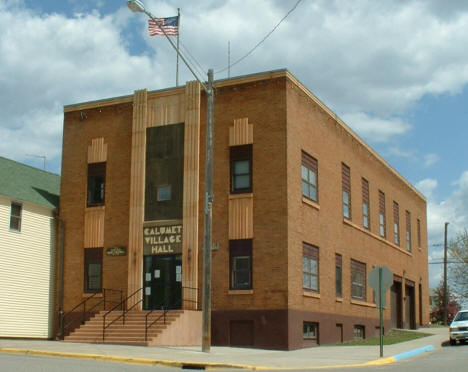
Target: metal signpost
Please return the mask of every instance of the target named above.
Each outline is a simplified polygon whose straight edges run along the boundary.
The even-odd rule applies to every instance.
[[[393,274],[387,267],[383,266],[378,266],[373,269],[369,275],[368,279],[371,287],[374,290],[376,302],[379,310],[380,330],[380,357],[383,357],[383,309],[386,304],[386,291],[390,288],[393,283]]]

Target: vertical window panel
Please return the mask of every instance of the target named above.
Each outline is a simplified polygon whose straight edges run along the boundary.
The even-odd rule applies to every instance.
[[[13,202],[11,203],[10,214],[10,230],[19,232],[21,231],[22,213],[22,205],[18,203]]]
[[[381,191],[379,189],[379,233],[381,237],[385,238],[386,236],[386,217],[385,212],[386,214],[385,207],[385,194]]]
[[[370,213],[369,188],[369,184],[367,180],[363,178],[362,179],[362,201],[363,223],[363,227],[367,229],[370,229]]]
[[[237,289],[252,289],[252,239],[244,239],[240,240],[229,240],[230,258],[230,288],[234,290]]]
[[[301,176],[302,182],[302,195],[307,198],[316,202],[318,202],[318,164],[317,160],[308,154],[303,151],[302,152]]]
[[[393,226],[394,242],[395,245],[400,245],[399,228],[399,207],[398,203],[394,201],[393,204],[393,214],[394,222]]]
[[[98,293],[102,292],[102,248],[86,248],[84,251],[84,263],[85,261],[84,270],[84,293]]]
[[[234,146],[230,147],[230,167],[231,179],[230,183],[231,189],[231,193],[248,193],[252,192],[252,144],[246,145]]]
[[[350,168],[346,164],[342,163],[342,203],[343,217],[348,218],[346,219],[351,219],[351,181]]]

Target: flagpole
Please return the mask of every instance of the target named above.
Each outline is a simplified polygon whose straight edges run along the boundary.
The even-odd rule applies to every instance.
[[[179,66],[179,46],[180,28],[180,8],[178,8],[178,21],[177,19],[178,24],[177,31],[178,29],[177,36],[177,42],[176,65],[176,87],[180,84],[178,84]]]

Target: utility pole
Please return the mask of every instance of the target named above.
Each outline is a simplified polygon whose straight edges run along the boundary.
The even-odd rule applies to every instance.
[[[206,151],[205,174],[205,205],[204,228],[203,265],[203,282],[202,305],[202,352],[210,352],[211,340],[211,269],[212,247],[212,214],[213,192],[213,145],[214,123],[214,114],[213,110],[214,106],[213,89],[213,69],[208,69],[208,92],[212,92],[207,95],[207,113],[206,136]]]
[[[448,300],[447,279],[447,230],[449,223],[445,221],[444,232],[444,269],[443,276],[444,298],[444,325],[448,325],[447,317],[448,313],[447,311],[448,305]]]

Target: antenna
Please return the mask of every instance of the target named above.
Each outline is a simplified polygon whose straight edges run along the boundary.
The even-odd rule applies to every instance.
[[[228,41],[228,78],[230,78],[230,65],[231,67],[230,58],[230,41]]]
[[[43,159],[43,169],[46,170],[46,156],[44,155],[27,154],[26,154],[26,156],[32,157],[39,158]]]

